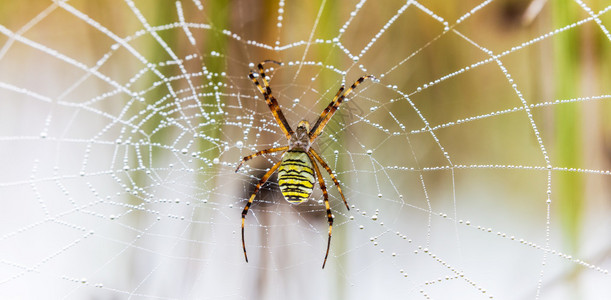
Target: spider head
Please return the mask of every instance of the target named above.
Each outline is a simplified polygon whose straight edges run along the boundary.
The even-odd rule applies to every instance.
[[[309,126],[309,122],[305,120],[301,120],[298,124],[296,129],[294,133],[291,137],[289,141],[289,145],[290,149],[302,149],[306,151],[310,148]]]
[[[300,131],[300,129],[304,130],[306,133],[309,132],[310,127],[309,126],[309,122],[305,120],[303,120],[299,122],[297,126],[297,131]]]

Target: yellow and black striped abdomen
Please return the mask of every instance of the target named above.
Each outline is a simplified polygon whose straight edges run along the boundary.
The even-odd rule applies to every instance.
[[[307,153],[301,150],[289,150],[284,155],[278,170],[278,183],[281,191],[285,199],[292,204],[298,204],[307,201],[313,190],[315,179],[313,167]]]

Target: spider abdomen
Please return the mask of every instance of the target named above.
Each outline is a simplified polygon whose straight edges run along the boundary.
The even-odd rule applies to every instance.
[[[314,170],[311,162],[306,152],[300,149],[296,150],[289,150],[283,155],[282,162],[279,167],[278,172],[278,183],[281,191],[284,197],[289,203],[298,204],[307,201],[312,193],[315,180]]]

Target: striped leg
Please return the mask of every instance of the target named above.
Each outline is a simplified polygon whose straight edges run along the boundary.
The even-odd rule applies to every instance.
[[[327,259],[329,253],[332,233],[333,215],[332,215],[328,199],[328,195],[324,181],[319,169],[311,154],[308,151],[308,157],[310,159],[319,182],[319,185],[323,193],[323,196],[326,209],[329,226],[328,237],[328,242],[326,252],[323,263],[322,268],[324,269]]]
[[[347,209],[350,210],[350,209],[345,198],[343,194],[339,183],[332,171],[329,167],[319,155],[311,148],[310,148],[309,152],[310,152],[328,173],[332,179],[336,186],[344,202]]]
[[[249,77],[258,89],[263,95],[267,104],[271,111],[276,121],[285,135],[289,140],[293,132],[282,112],[276,99],[273,97],[272,92],[263,69],[263,64],[269,62],[281,65],[281,63],[276,61],[271,60],[267,60],[258,64],[259,76],[263,82],[264,86],[263,88],[251,70],[249,74]]]
[[[282,62],[271,60],[265,60],[258,64],[258,66],[259,74],[260,74],[266,90],[269,95],[271,96],[272,93],[265,75],[263,65],[267,63],[272,63],[282,66]]]
[[[312,128],[313,129],[310,133],[314,132],[314,129],[318,127],[323,119],[325,119],[329,112],[332,106],[333,105],[330,105],[336,102],[336,101],[342,93],[344,91],[345,87],[342,85],[331,102],[331,104],[329,105],[325,108],[319,117],[317,121]]]
[[[309,134],[310,136],[310,142],[313,142],[315,139],[322,131],[330,119],[334,114],[337,110],[345,98],[360,84],[367,78],[375,78],[371,75],[361,77],[356,81],[336,100],[334,99],[323,112],[315,124],[317,124],[311,130]],[[340,90],[344,89],[342,87]],[[326,110],[328,112],[325,114]]]
[[[280,147],[267,149],[260,151],[248,156],[244,157],[240,162],[238,166],[235,171],[236,173],[240,169],[244,162],[245,162],[253,158],[263,154],[271,153],[275,152],[288,150],[289,147],[287,146],[283,146],[285,147]]]
[[[246,262],[248,262],[246,251],[244,236],[244,232],[245,218],[252,203],[256,195],[260,188],[276,170],[280,166],[281,161],[279,161],[269,169],[267,173],[264,175],[256,186],[244,209],[242,213],[241,229],[243,249],[245,257]]]

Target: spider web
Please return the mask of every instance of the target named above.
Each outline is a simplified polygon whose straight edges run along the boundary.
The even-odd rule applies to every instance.
[[[0,298],[261,299],[367,299],[393,296],[418,299],[606,299],[610,296],[609,155],[609,65],[611,3],[603,1],[416,1],[277,1],[273,2],[141,1],[128,0],[102,4],[88,1],[39,1],[3,3],[0,21],[0,156],[3,168],[0,179],[2,233],[0,240]],[[335,220],[328,265],[321,271],[328,230],[321,190],[316,187],[310,201],[295,207],[283,200],[274,176],[262,187],[246,219],[246,244],[250,262],[245,263],[241,247],[240,214],[262,174],[281,157],[272,154],[250,160],[238,173],[233,172],[241,158],[259,150],[287,145],[263,98],[246,75],[264,59],[282,60],[283,66],[265,65],[272,90],[292,127],[303,118],[313,123],[340,87],[370,73],[378,79],[363,81],[336,113],[314,146],[338,177],[351,209],[347,211],[332,180],[323,171]]]

